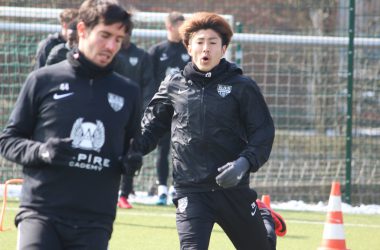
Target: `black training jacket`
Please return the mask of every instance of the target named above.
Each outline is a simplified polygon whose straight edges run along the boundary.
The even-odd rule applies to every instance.
[[[66,42],[63,36],[58,32],[57,32],[53,34],[49,34],[47,38],[43,39],[38,45],[35,58],[35,62],[34,69],[38,69],[46,65],[46,61],[52,48],[61,43],[65,43]]]
[[[139,132],[141,112],[140,88],[123,77],[113,72],[111,67],[100,68],[90,62],[81,54],[70,52],[69,59],[53,65],[39,69],[31,73],[24,84],[8,123],[0,137],[0,153],[7,159],[23,165],[23,175],[24,181],[22,189],[21,210],[30,209],[44,214],[63,218],[89,220],[103,222],[111,228],[115,217],[121,170],[121,164],[120,157],[126,152],[130,139]],[[36,157],[38,145],[52,137],[65,138],[70,137],[75,152],[71,160],[60,166],[43,164]]]
[[[153,67],[150,55],[142,49],[137,47],[135,44],[131,43],[128,48],[121,48],[116,58],[115,68],[115,72],[116,72],[134,81],[140,86],[142,95],[143,107],[144,109],[150,101],[157,89],[154,77],[153,71]]]
[[[152,58],[153,66],[154,77],[156,81],[156,87],[154,92],[157,91],[160,84],[165,78],[168,75],[175,71],[183,70],[185,66],[191,59],[191,58],[182,42],[173,42],[166,40],[152,46],[148,51]]]
[[[196,70],[194,65],[190,63],[186,66],[183,72],[178,72],[167,77],[162,83],[145,112],[142,123],[142,135],[141,146],[144,153],[151,151],[155,146],[160,136],[171,128],[172,144],[173,176],[177,192],[187,192],[208,191],[221,188],[215,183],[215,178],[218,173],[217,168],[242,156],[246,157],[250,164],[250,171],[255,172],[268,160],[274,139],[274,125],[268,108],[257,84],[251,79],[243,75],[241,69],[223,59],[211,72],[201,73]],[[249,186],[249,174],[248,172],[238,186]]]

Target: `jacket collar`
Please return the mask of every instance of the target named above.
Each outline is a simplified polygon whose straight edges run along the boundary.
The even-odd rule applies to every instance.
[[[68,53],[67,58],[69,62],[77,73],[88,77],[92,79],[104,76],[113,72],[114,60],[111,63],[104,67],[101,67],[93,63],[88,59],[77,49],[74,49]]]

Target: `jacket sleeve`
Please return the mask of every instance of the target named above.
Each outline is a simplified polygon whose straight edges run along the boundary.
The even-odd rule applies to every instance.
[[[33,164],[37,161],[38,148],[41,143],[31,139],[32,137],[38,113],[38,109],[35,94],[36,81],[33,72],[28,77],[22,88],[8,122],[0,137],[0,152],[5,158],[9,160],[25,166]]]
[[[273,120],[263,96],[255,82],[252,82],[245,85],[245,87],[241,93],[240,115],[247,134],[247,139],[248,141],[246,149],[239,155],[247,158],[250,164],[250,171],[255,172],[269,159],[274,139],[275,132]]]
[[[172,116],[173,116],[173,107],[170,99],[168,93],[168,88],[170,85],[170,75],[161,84],[159,89],[152,99],[144,113],[141,126],[142,128],[141,149],[143,154],[147,154],[155,148],[159,140],[166,132],[170,132]]]
[[[129,123],[125,129],[126,133],[125,138],[125,153],[128,152],[131,140],[132,139],[137,140],[140,138],[141,134],[141,129],[140,125],[142,109],[142,103],[140,89],[138,85],[136,85],[138,84],[134,85],[137,93],[133,96],[135,96],[134,107],[130,118],[130,122]]]

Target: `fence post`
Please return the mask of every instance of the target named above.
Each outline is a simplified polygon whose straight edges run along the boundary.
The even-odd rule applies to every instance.
[[[236,64],[240,67],[242,67],[242,63],[243,54],[241,46],[241,43],[238,43],[236,48],[235,57]],[[236,22],[236,33],[242,33],[243,29],[243,26],[241,22]]]
[[[352,108],[353,92],[354,70],[354,48],[355,26],[355,0],[350,0],[349,15],[349,30],[348,37],[349,35],[348,54],[348,61],[347,94],[347,104],[346,127],[346,171],[345,190],[345,194],[344,199],[346,203],[351,204],[351,174],[352,152]]]

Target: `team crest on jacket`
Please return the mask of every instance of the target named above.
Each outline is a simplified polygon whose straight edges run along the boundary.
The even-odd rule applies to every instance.
[[[181,59],[185,62],[189,61],[190,57],[190,55],[188,54],[182,54],[181,57]]]
[[[88,122],[83,122],[85,118],[78,118],[74,123],[70,135],[71,140],[72,138],[72,146],[75,148],[79,148],[87,150],[93,150],[99,152],[105,141],[105,129],[103,124],[100,120],[96,120],[96,123]]]
[[[136,66],[138,62],[138,58],[136,57],[131,57],[130,56],[129,61],[132,66]]]
[[[186,210],[188,203],[188,198],[186,197],[182,197],[184,198],[180,198],[178,201],[178,209],[180,213],[182,213]]]
[[[108,93],[108,101],[112,109],[116,112],[121,110],[124,105],[124,98],[118,95],[112,93]]]
[[[232,87],[233,86],[218,84],[217,89],[219,95],[224,98],[225,97],[231,93]]]

